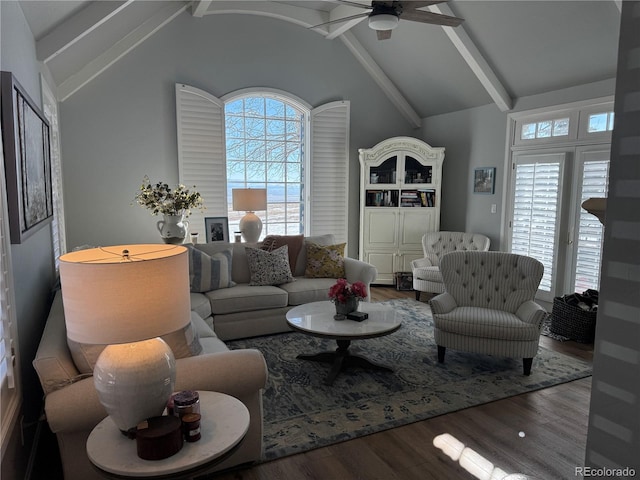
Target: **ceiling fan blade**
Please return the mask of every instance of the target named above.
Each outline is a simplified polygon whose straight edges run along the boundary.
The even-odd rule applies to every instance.
[[[333,24],[350,20],[355,19],[367,17],[369,16],[369,12],[362,12],[364,13],[354,15],[333,20],[316,25],[309,27],[309,29],[312,29],[327,25]]]
[[[404,12],[410,11],[436,4],[445,3],[449,0],[431,0],[417,1],[409,0],[401,2],[402,6]]]
[[[459,25],[465,20],[460,18],[441,14],[415,10],[417,11],[403,11],[400,18],[404,20],[408,20],[417,22],[433,24],[454,27]]]
[[[377,35],[377,39],[379,40],[383,40],[391,38],[392,30],[378,30],[376,31]]]
[[[367,5],[347,0],[336,0],[337,2],[338,3],[352,6],[361,8],[370,9],[372,8],[371,5]],[[444,0],[447,1],[449,0]]]

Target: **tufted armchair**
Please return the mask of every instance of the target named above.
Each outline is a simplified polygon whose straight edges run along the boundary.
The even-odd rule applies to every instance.
[[[420,292],[440,293],[445,292],[440,267],[440,260],[444,254],[454,251],[488,251],[490,246],[490,239],[484,235],[471,233],[441,231],[426,233],[422,238],[424,258],[415,260],[412,263],[413,286],[416,296],[416,300],[420,300]]]
[[[523,369],[525,376],[530,374],[533,358],[537,353],[542,324],[547,312],[533,301],[543,274],[543,265],[534,258],[503,252],[482,252],[460,251],[449,253],[443,256],[440,264],[444,282],[445,292],[429,300],[434,320],[434,335],[438,350],[438,361],[444,363],[446,348],[486,354],[523,358]]]

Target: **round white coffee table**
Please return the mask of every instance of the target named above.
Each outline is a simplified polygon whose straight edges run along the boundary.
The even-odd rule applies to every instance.
[[[366,302],[360,302],[358,311],[365,312],[370,316],[365,320],[360,322],[348,319],[340,320],[334,320],[335,306],[331,301],[321,301],[296,306],[287,312],[286,317],[289,326],[298,331],[309,335],[336,340],[338,348],[334,351],[323,352],[315,354],[300,354],[296,358],[331,364],[330,372],[324,381],[325,385],[332,385],[339,372],[345,368],[352,366],[385,371],[394,371],[390,367],[376,363],[361,356],[353,354],[349,351],[350,341],[374,338],[390,334],[399,329],[401,325],[401,321],[392,308],[381,304]]]
[[[215,392],[199,391],[201,416],[201,439],[196,442],[185,442],[181,450],[172,456],[161,460],[145,460],[138,457],[137,453],[136,442],[123,435],[110,418],[106,417],[93,429],[87,440],[87,453],[90,460],[101,474],[106,478],[191,478],[204,473],[232,453],[242,440],[248,431],[250,419],[249,411],[244,404],[232,396]]]

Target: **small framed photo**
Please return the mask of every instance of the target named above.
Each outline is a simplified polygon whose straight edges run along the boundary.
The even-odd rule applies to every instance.
[[[474,181],[473,192],[481,194],[495,194],[495,179],[496,167],[483,167],[481,168],[476,168],[474,171]]]
[[[206,241],[207,243],[220,241],[229,242],[229,238],[228,217],[205,217],[205,221]]]

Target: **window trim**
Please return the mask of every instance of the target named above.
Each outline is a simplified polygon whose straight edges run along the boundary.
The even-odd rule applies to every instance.
[[[3,459],[13,430],[17,423],[22,397],[19,362],[19,345],[17,327],[17,321],[14,307],[15,303],[13,278],[12,271],[11,250],[6,188],[4,168],[0,168],[0,206],[1,210],[0,215],[0,255],[6,264],[0,263],[0,273],[3,277],[0,286],[4,286],[6,290],[7,311],[8,319],[0,319],[8,327],[10,342],[12,350],[13,361],[11,366],[13,377],[13,386],[10,390],[10,397],[0,399],[6,414],[7,419],[0,422],[0,428],[1,458]],[[4,155],[2,139],[0,137],[0,159],[4,166]]]

